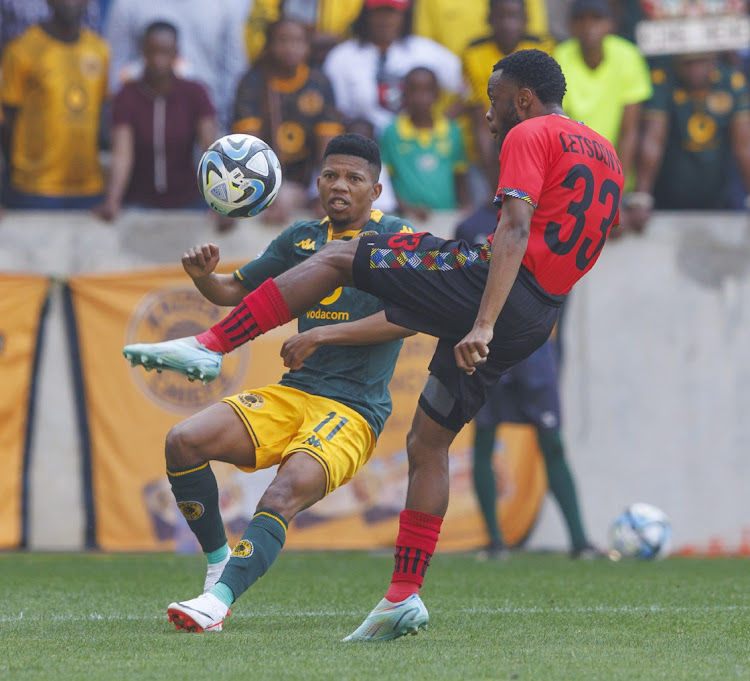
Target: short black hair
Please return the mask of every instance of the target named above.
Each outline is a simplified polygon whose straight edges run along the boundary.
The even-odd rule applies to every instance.
[[[536,49],[520,50],[505,57],[495,64],[493,72],[502,71],[502,76],[510,79],[520,88],[525,87],[531,89],[543,104],[561,104],[566,91],[566,81],[561,68],[554,58],[543,52]]]
[[[345,155],[358,157],[364,159],[371,168],[373,179],[377,181],[381,171],[381,157],[379,147],[375,141],[365,136],[354,133],[345,133],[332,138],[327,145],[324,154],[324,160],[333,155]]]
[[[158,20],[149,24],[143,32],[142,37],[142,45],[148,36],[154,32],[163,31],[171,32],[174,36],[176,42],[178,42],[179,34],[177,27],[173,24],[164,20]]]
[[[406,83],[407,79],[415,74],[422,73],[428,74],[434,81],[437,90],[441,89],[438,80],[437,75],[434,70],[426,66],[416,66],[406,73],[403,79],[403,83]]]
[[[373,10],[363,5],[362,10],[351,26],[351,32],[357,38],[362,45],[368,43],[367,32],[367,14]],[[405,16],[400,38],[403,38],[412,34],[414,21],[413,16],[413,6],[411,2],[405,11]]]

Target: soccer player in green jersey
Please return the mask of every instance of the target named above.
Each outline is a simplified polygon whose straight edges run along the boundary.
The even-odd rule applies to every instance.
[[[281,351],[289,368],[279,383],[229,397],[174,426],[166,440],[167,473],[179,507],[207,557],[208,565],[203,595],[187,601],[173,603],[168,607],[169,619],[180,629],[198,632],[220,631],[230,605],[268,570],[284,545],[289,520],[353,477],[370,456],[392,407],[388,386],[403,339],[415,332],[384,323],[381,300],[352,288],[340,286],[299,318],[299,334],[287,340]],[[220,250],[212,243],[190,249],[182,258],[184,268],[202,294],[214,304],[234,306],[265,281],[308,259],[328,242],[355,238],[364,234],[414,231],[409,223],[370,209],[379,194],[380,154],[376,143],[364,137],[347,133],[330,141],[318,183],[320,200],[328,216],[319,221],[297,222],[285,230],[255,259],[231,274],[215,274]],[[225,461],[249,472],[280,464],[278,473],[261,498],[256,513],[231,553],[219,509],[217,484],[209,461]],[[130,346],[136,364],[148,346]],[[203,367],[209,377],[218,374],[219,367]]]

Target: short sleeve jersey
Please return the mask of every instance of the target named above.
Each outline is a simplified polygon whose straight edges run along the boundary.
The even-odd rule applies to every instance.
[[[369,346],[323,346],[307,359],[301,369],[285,373],[279,384],[335,400],[350,407],[362,415],[378,436],[392,408],[388,387],[402,343],[398,340]],[[274,277],[304,261],[318,251],[326,243],[334,238],[347,240],[368,233],[413,232],[412,224],[399,218],[384,215],[379,211],[372,211],[370,220],[360,232],[345,232],[334,235],[329,220],[297,222],[282,232],[257,258],[238,269],[234,276],[249,290],[253,290],[269,277]],[[349,287],[340,287],[298,318],[298,328],[300,332],[316,327],[362,319],[383,310],[382,302],[373,296]]]
[[[18,191],[41,196],[93,196],[103,191],[103,180],[98,157],[98,142],[100,110],[107,91],[108,49],[103,40],[87,29],[82,30],[76,42],[66,43],[51,37],[39,25],[34,25],[8,45],[3,53],[0,95],[3,105],[18,110],[13,136],[11,158],[11,183]]]
[[[655,68],[652,72],[655,94],[644,110],[647,117],[666,116],[668,120],[668,136],[661,166],[653,191],[657,208],[669,210],[695,209],[712,210],[729,208],[731,142],[730,129],[732,121],[739,117],[750,116],[750,101],[745,77],[742,72],[719,64],[711,75],[711,86],[707,91],[689,93],[677,82],[672,71]]]
[[[500,155],[500,177],[495,203],[501,207],[504,199],[508,197],[524,200],[535,207],[531,222],[528,244],[522,263],[545,291],[553,295],[566,295],[577,280],[590,270],[598,258],[611,228],[619,222],[619,205],[624,183],[622,168],[612,145],[605,138],[581,123],[560,115],[553,114],[529,119],[513,127],[504,140]]]
[[[417,129],[408,116],[402,113],[385,131],[381,140],[382,160],[388,169],[395,192],[399,199],[409,204],[437,210],[453,210],[457,208],[457,200],[455,188],[455,176],[467,172],[467,166],[462,133],[456,124],[442,116],[437,116],[432,129]]]
[[[328,137],[343,133],[344,129],[335,106],[332,89],[328,79],[322,71],[300,64],[297,74],[289,79],[268,78],[262,68],[254,67],[244,76],[238,87],[235,105],[233,131],[256,135],[269,141],[279,155],[286,179],[307,185],[310,180],[317,136]],[[273,110],[278,119],[274,126]]]
[[[607,35],[603,42],[603,59],[596,69],[591,69],[584,61],[579,41],[573,38],[560,44],[553,54],[562,68],[567,84],[567,92],[563,101],[563,108],[572,118],[583,121],[617,146],[619,138],[624,107],[648,100],[652,91],[648,67],[645,59],[635,45],[616,35]]]

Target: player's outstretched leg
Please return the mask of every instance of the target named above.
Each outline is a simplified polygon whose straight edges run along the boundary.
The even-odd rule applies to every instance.
[[[395,566],[390,586],[385,596],[359,627],[343,640],[347,642],[358,641],[387,641],[426,629],[429,619],[428,611],[418,594],[438,540],[443,517],[447,509],[449,489],[448,449],[456,433],[444,428],[433,421],[418,407],[407,441],[407,449],[409,460],[409,483],[405,510],[400,514],[398,536],[396,541]]]
[[[222,356],[260,335],[295,318],[310,308],[339,286],[352,285],[352,265],[357,245],[356,241],[343,242],[331,242],[305,262],[264,283],[250,293],[221,321],[206,331],[196,336],[150,344],[135,344],[124,346],[123,353],[133,366],[141,365],[148,370],[171,370],[186,375],[190,381],[198,379],[206,383],[216,378],[221,370]]]
[[[325,495],[327,484],[326,474],[320,464],[306,453],[298,452],[288,457],[274,480],[260,499],[257,510],[241,539],[235,547],[218,581],[208,592],[190,600],[172,603],[168,607],[169,620],[179,629],[199,633],[221,631],[226,617],[233,602],[267,572],[278,556],[285,542],[288,523],[297,513],[315,503]]]

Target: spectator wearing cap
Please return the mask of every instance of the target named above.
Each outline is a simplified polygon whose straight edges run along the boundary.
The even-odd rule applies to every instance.
[[[554,56],[562,68],[567,84],[567,92],[563,102],[564,109],[570,117],[581,121],[608,139],[615,146],[626,176],[633,167],[642,103],[650,98],[652,90],[650,76],[646,61],[636,46],[623,38],[613,34],[614,21],[608,0],[573,0],[570,22],[572,38],[560,44],[555,51]]]
[[[143,68],[140,40],[147,26],[156,21],[165,21],[177,27],[180,38],[180,57],[175,65],[176,72],[182,77],[197,80],[205,87],[216,111],[222,129],[228,129],[236,87],[247,66],[247,60],[243,38],[243,27],[249,10],[250,0],[224,0],[212,3],[201,0],[113,0],[106,22],[104,34],[111,47],[110,87],[116,92],[125,82],[140,77]]]
[[[310,64],[316,66],[320,66],[328,52],[335,45],[351,36],[351,26],[361,11],[364,0],[255,0],[245,28],[245,36],[249,58],[254,63],[262,54],[266,40],[265,33],[268,25],[279,20],[282,16],[295,19],[306,25],[311,32],[311,49]]]
[[[437,74],[441,89],[452,95],[461,95],[463,90],[460,60],[451,51],[432,40],[411,34],[412,24],[412,8],[409,0],[365,0],[362,11],[352,27],[355,37],[333,48],[323,64],[323,69],[332,84],[337,107],[348,118],[364,117],[372,122],[379,136],[400,109],[402,81],[407,72],[418,66],[426,66]]]
[[[195,178],[193,157],[197,145],[204,151],[217,137],[217,123],[214,109],[201,83],[180,78],[173,72],[178,53],[178,33],[174,26],[166,22],[155,22],[147,28],[142,39],[144,70],[142,77],[125,85],[114,99],[112,109],[112,147],[111,170],[104,202],[94,209],[103,220],[115,220],[123,203],[152,209],[166,209],[206,207],[200,196]]]
[[[652,99],[645,105],[643,134],[640,142],[636,191],[625,198],[624,203],[630,214],[629,224],[636,230],[643,229],[653,208],[667,210],[721,210],[730,208],[729,177],[732,153],[736,160],[746,193],[750,196],[750,105],[747,84],[742,72],[720,63],[716,54],[685,54],[674,58],[666,68],[655,68],[652,72],[654,91]],[[745,206],[750,209],[750,200],[745,200]]]
[[[490,10],[490,0],[415,0],[414,29],[415,34],[430,38],[447,47],[460,57],[469,44],[486,36],[491,31],[487,21]],[[543,35],[548,32],[548,10],[546,0],[523,0],[527,19],[527,29],[530,34]]]

